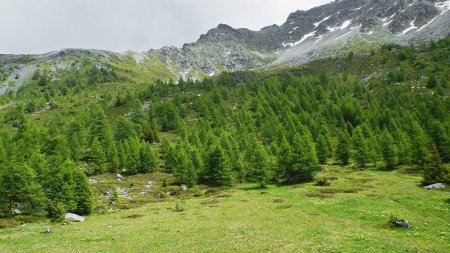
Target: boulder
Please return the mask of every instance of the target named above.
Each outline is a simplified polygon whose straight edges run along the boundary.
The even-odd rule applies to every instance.
[[[124,178],[121,174],[117,174],[116,176],[116,180],[118,181],[122,181]]]
[[[148,181],[146,185],[144,186],[147,188],[152,188],[153,186],[153,181]]]
[[[184,191],[188,190],[188,187],[185,185],[181,185],[181,189]]]
[[[394,219],[392,222],[393,225],[397,227],[406,228],[408,229],[412,227],[412,225],[407,221],[409,220],[406,220]]]
[[[436,184],[429,185],[422,188],[429,190],[442,189],[446,187],[447,186],[443,183],[434,183]]]
[[[85,220],[86,219],[82,216],[76,214],[70,213],[66,213],[65,218],[66,222],[67,221],[84,222]]]

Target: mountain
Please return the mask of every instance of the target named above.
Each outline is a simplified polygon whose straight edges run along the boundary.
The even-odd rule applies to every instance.
[[[267,26],[258,31],[246,29],[235,29],[225,24],[221,24],[202,35],[196,42],[186,44],[181,47],[166,47],[146,52],[133,52],[117,53],[99,50],[88,50],[68,49],[41,55],[0,55],[0,83],[1,81],[0,94],[15,89],[31,77],[35,70],[45,67],[54,72],[66,69],[74,64],[81,64],[86,59],[93,62],[100,68],[123,67],[132,65],[147,73],[149,77],[156,79],[197,79],[214,75],[225,70],[230,71],[245,70],[266,67],[279,67],[296,65],[320,58],[333,57],[353,51],[364,52],[386,43],[406,44],[436,40],[450,35],[450,0],[337,0],[328,4],[305,11],[297,11],[290,14],[284,24]]]

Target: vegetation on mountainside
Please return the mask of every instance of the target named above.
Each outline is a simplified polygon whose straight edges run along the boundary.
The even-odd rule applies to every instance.
[[[424,173],[424,183],[450,182],[450,174],[447,166],[437,163],[436,158],[445,163],[450,162],[450,122],[448,101],[450,64],[448,60],[450,40],[446,39],[425,47],[410,47],[386,46],[368,56],[319,61],[293,69],[227,73],[220,74],[217,78],[193,81],[138,83],[121,68],[110,65],[100,68],[88,62],[83,63],[83,67],[53,81],[45,71],[36,73],[36,78],[19,90],[16,97],[9,96],[17,105],[3,110],[0,137],[0,208],[5,216],[10,216],[16,208],[23,213],[37,216],[59,214],[54,207],[81,214],[89,214],[92,209],[92,193],[86,176],[108,172],[129,175],[162,171],[173,174],[177,184],[220,186],[231,186],[237,183],[252,182],[264,188],[271,182],[284,182],[295,183],[313,181],[322,164],[334,160],[345,165],[351,162],[356,170],[374,167],[393,169],[399,166],[408,166]]]

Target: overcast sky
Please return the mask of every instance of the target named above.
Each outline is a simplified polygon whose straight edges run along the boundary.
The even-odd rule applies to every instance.
[[[180,46],[188,42],[195,42],[199,36],[220,23],[224,23],[237,28],[243,27],[256,30],[271,24],[282,24],[290,13],[300,9],[304,10],[330,2],[332,0],[0,0],[0,54],[9,53],[42,53],[67,48],[79,48],[104,49],[119,52],[128,50],[145,51],[151,48],[159,48],[163,46]]]

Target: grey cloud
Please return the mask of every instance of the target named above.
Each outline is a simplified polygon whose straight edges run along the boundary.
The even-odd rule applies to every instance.
[[[225,23],[237,28],[244,27],[256,30],[268,25],[283,23],[289,14],[298,9],[306,9],[330,2],[330,0],[319,0],[315,1],[301,0],[229,0],[225,1],[211,0],[80,0],[0,0],[0,53],[41,53],[66,48],[93,48],[117,51],[133,50],[140,51],[172,45],[180,46],[184,43],[195,41],[201,34],[221,23]]]

